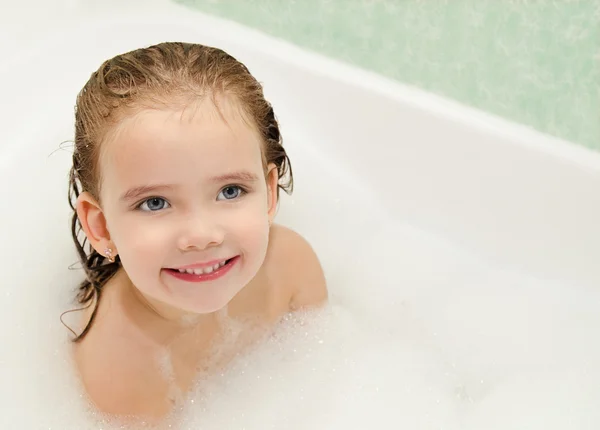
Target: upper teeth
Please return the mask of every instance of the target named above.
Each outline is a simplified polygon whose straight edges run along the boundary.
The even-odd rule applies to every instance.
[[[226,261],[222,261],[222,262],[215,264],[215,265],[202,268],[186,269],[178,269],[180,273],[185,273],[198,275],[211,273],[224,266]]]

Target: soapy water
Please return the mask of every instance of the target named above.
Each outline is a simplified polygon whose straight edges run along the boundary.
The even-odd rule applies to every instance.
[[[296,188],[293,198],[282,198],[279,220],[304,234],[320,256],[328,281],[331,304],[319,311],[288,315],[274,333],[234,360],[223,372],[202,378],[177,413],[171,428],[198,429],[349,429],[370,427],[416,429],[596,429],[600,424],[600,368],[600,293],[536,279],[502,269],[438,238],[404,224],[382,210],[354,178],[345,174],[308,142],[286,140],[294,165]],[[68,135],[66,126],[54,134],[40,133],[39,140],[21,142],[32,148],[3,171],[2,193],[8,205],[3,216],[4,241],[2,245],[4,286],[0,294],[0,331],[1,428],[108,429],[120,426],[93,411],[86,401],[69,357],[69,332],[60,324],[59,315],[71,307],[79,272],[66,269],[76,258],[70,238],[66,194],[69,151],[60,151],[47,158],[53,144]],[[389,183],[389,198],[400,198]]]

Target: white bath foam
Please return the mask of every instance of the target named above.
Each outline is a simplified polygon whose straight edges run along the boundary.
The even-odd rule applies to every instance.
[[[368,425],[405,425],[409,428],[454,428],[456,410],[444,369],[436,356],[376,326],[340,307],[332,306],[319,313],[305,316],[299,315],[288,319],[280,329],[276,338],[270,340],[251,353],[240,358],[223,375],[201,381],[198,392],[190,401],[181,428],[245,428],[249,429],[282,428],[294,429],[317,428],[363,428]]]

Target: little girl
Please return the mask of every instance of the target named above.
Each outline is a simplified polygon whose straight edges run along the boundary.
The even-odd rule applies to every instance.
[[[103,63],[84,86],[76,101],[75,149],[70,177],[73,237],[87,277],[79,287],[78,300],[86,309],[74,345],[75,361],[85,389],[97,408],[110,414],[142,416],[146,419],[163,418],[192,386],[200,371],[208,371],[226,363],[240,348],[292,310],[322,304],[327,298],[324,276],[313,250],[297,233],[272,223],[277,210],[279,190],[292,191],[292,173],[273,110],[263,95],[262,87],[242,64],[219,49],[188,43],[165,43],[120,55]],[[226,337],[227,323],[237,321],[236,349],[214,358],[210,346]]]

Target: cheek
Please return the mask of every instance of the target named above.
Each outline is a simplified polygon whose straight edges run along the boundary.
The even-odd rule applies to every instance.
[[[267,246],[269,233],[268,220],[267,216],[255,219],[253,222],[247,222],[241,227],[240,232],[243,237],[243,241],[256,250],[260,251]]]
[[[230,235],[234,236],[244,252],[253,254],[258,258],[263,258],[268,244],[269,230],[267,209],[266,208],[266,199],[262,199],[241,211],[237,211],[233,220],[232,218],[226,227]]]
[[[135,270],[136,267],[143,265],[147,267],[148,263],[161,258],[157,251],[165,248],[164,244],[166,239],[166,230],[160,228],[160,223],[150,223],[149,220],[140,219],[140,216],[122,215],[114,218],[115,222],[110,224],[110,233],[126,270]]]

